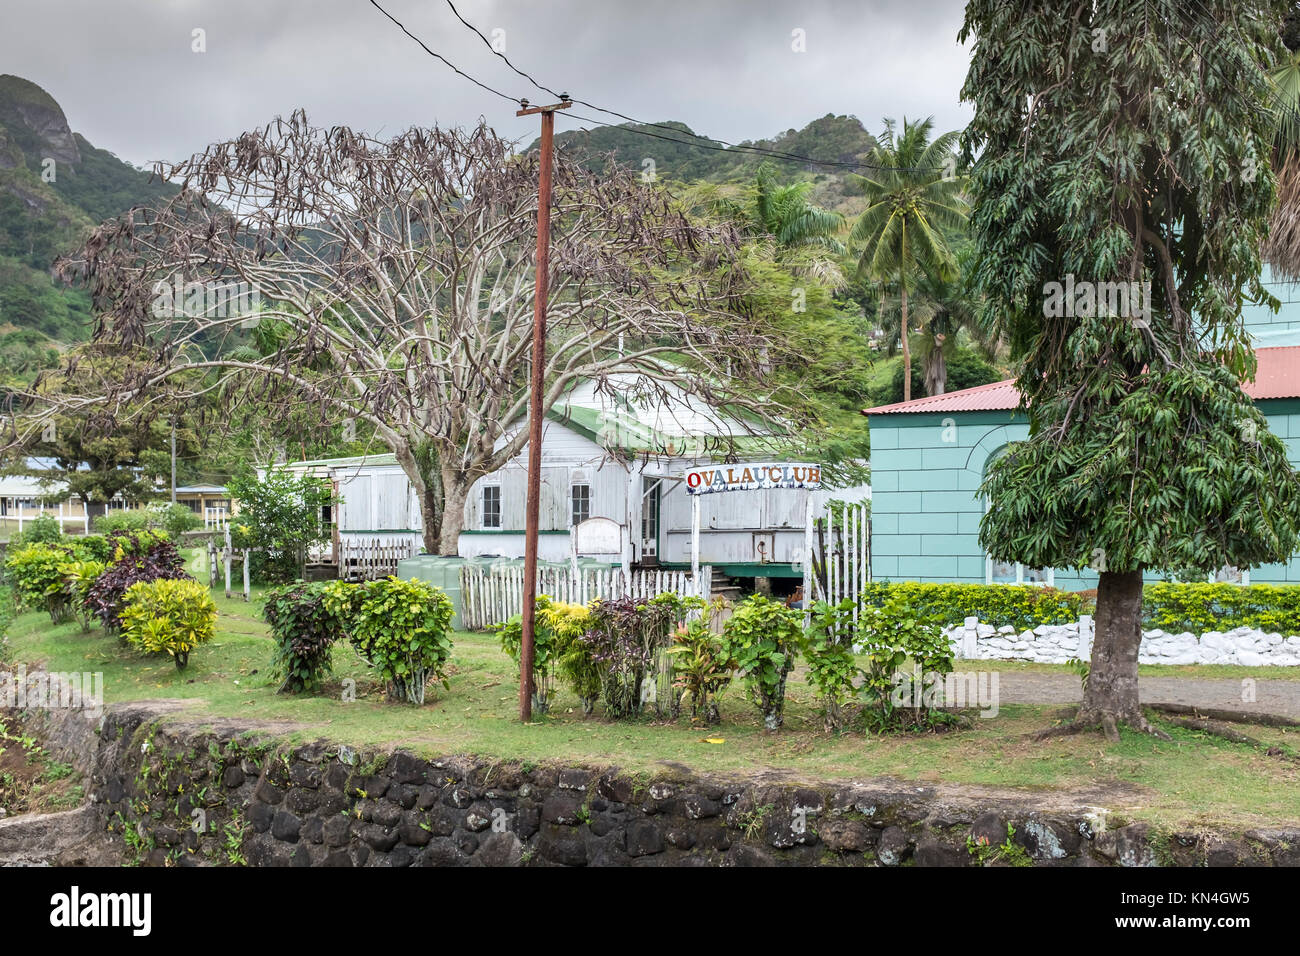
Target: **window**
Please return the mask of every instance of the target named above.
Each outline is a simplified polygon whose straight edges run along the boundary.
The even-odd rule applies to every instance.
[[[583,483],[576,483],[571,486],[571,522],[575,526],[591,518],[591,488],[589,484]]]
[[[660,478],[643,476],[642,509],[642,552],[643,558],[657,557],[659,540]]]
[[[485,485],[482,490],[482,527],[485,529],[501,527],[501,487],[497,485]]]
[[[1052,586],[1054,582],[1054,570],[1031,568],[1019,563],[998,561],[988,557],[986,561],[986,583],[1001,583]]]
[[[1229,583],[1243,585],[1249,585],[1250,581],[1249,569],[1241,569],[1227,564],[1217,572],[1208,576],[1208,583]]]

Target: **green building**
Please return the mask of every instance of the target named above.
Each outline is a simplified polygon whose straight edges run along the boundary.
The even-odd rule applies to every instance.
[[[1072,590],[1096,587],[1097,575],[1089,570],[1037,569],[992,561],[978,543],[978,526],[988,503],[977,494],[988,465],[1009,443],[1027,438],[1028,424],[1012,380],[865,410],[870,422],[872,479],[872,532],[871,571],[874,580],[983,583],[1006,582],[1042,583]],[[1284,308],[1267,330],[1254,332],[1258,362],[1257,380],[1243,386],[1268,419],[1270,429],[1285,442],[1292,467],[1300,467],[1300,312]],[[1300,582],[1299,555],[1288,563],[1245,569],[1225,569],[1218,579],[1255,583]],[[1274,289],[1279,298],[1287,299],[1286,290]]]

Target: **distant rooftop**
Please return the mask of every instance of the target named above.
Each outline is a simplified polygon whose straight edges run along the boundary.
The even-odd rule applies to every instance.
[[[1243,383],[1243,391],[1254,400],[1290,398],[1300,398],[1300,330],[1279,330],[1252,334],[1256,342],[1257,373],[1254,381]],[[862,412],[868,416],[887,414],[962,412],[1017,409],[1020,405],[1020,398],[1013,379],[1004,381],[867,409]]]

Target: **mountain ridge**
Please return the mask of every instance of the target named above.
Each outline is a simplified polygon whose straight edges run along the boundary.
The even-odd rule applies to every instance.
[[[92,227],[137,205],[166,200],[176,189],[95,146],[73,130],[56,98],[34,82],[11,74],[0,75],[0,334],[0,383],[19,383],[56,364],[61,347],[88,337],[93,317],[88,295],[57,282],[50,272],[55,257],[72,249]]]

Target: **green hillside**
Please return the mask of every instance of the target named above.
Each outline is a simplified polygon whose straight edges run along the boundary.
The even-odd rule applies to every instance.
[[[556,146],[578,156],[588,165],[596,168],[611,160],[642,172],[650,168],[646,161],[652,160],[657,178],[685,182],[728,183],[751,179],[760,162],[771,162],[782,177],[809,179],[818,185],[812,197],[820,204],[852,216],[858,210],[856,191],[846,177],[852,170],[763,156],[740,148],[729,148],[716,141],[697,137],[687,124],[667,120],[655,125],[623,124],[586,130],[571,130],[556,134]],[[862,162],[877,143],[856,116],[828,114],[799,130],[791,129],[770,138],[743,142],[737,147],[759,147],[825,162]],[[536,140],[527,148],[534,149],[539,145]]]
[[[10,74],[0,76],[0,336],[0,381],[25,380],[56,361],[60,346],[86,338],[91,322],[90,302],[84,292],[68,289],[53,280],[49,271],[56,256],[73,248],[91,227],[136,205],[157,202],[175,192],[169,185],[150,181],[150,175],[126,163],[72,131],[58,102],[38,85]]]

